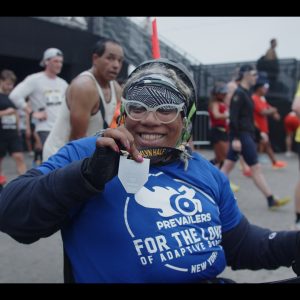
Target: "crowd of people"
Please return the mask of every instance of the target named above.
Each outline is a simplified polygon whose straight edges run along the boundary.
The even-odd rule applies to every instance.
[[[296,188],[296,222],[299,230],[274,231],[251,224],[240,209],[228,178],[238,159],[242,158],[255,185],[264,194],[269,210],[276,210],[290,201],[289,197],[275,197],[264,176],[258,157],[259,151],[267,151],[274,168],[285,168],[285,163],[276,159],[269,139],[268,118],[281,119],[277,109],[269,104],[266,98],[269,83],[264,74],[259,74],[254,66],[246,64],[241,66],[231,84],[216,82],[212,91],[208,109],[211,120],[211,141],[216,156],[211,162],[189,146],[197,104],[197,87],[189,71],[181,64],[164,58],[146,61],[134,69],[122,87],[116,82],[124,59],[123,47],[114,39],[102,39],[94,46],[91,68],[81,73],[69,84],[58,76],[63,66],[63,52],[55,47],[45,50],[41,64],[45,70],[28,76],[14,88],[16,77],[13,72],[5,70],[0,75],[0,185],[4,183],[1,162],[8,151],[16,161],[19,176],[4,187],[0,195],[0,230],[19,242],[29,244],[61,230],[64,254],[64,282],[89,283],[232,283],[232,280],[220,276],[226,266],[236,269],[275,269],[281,266],[291,267],[300,276],[300,180]],[[24,137],[35,152],[35,166],[27,171],[23,155],[18,123],[21,115],[24,120]],[[297,132],[286,124],[289,133],[287,153],[292,153],[293,134],[300,144],[300,128]],[[300,83],[292,107],[296,115],[300,116]]]
[[[112,39],[105,38],[100,40],[95,44],[92,54],[92,65],[90,69],[81,73],[69,84],[59,76],[63,66],[63,52],[56,48],[49,48],[45,50],[40,65],[45,70],[28,76],[14,88],[16,77],[6,79],[6,73],[15,74],[10,70],[4,70],[0,84],[4,85],[7,81],[12,81],[10,90],[5,91],[6,97],[18,114],[20,121],[17,132],[18,140],[21,133],[23,147],[18,146],[18,152],[11,150],[11,146],[0,155],[5,156],[7,150],[16,160],[19,175],[26,171],[22,151],[28,151],[34,156],[32,166],[38,166],[67,142],[78,138],[95,134],[99,129],[109,127],[114,120],[114,115],[120,106],[121,88],[116,79],[121,69],[124,56],[122,47],[118,42]],[[7,178],[2,172],[0,163],[0,185],[6,184]],[[8,115],[12,113],[8,111],[2,113]],[[9,117],[2,117],[2,120],[7,119]]]

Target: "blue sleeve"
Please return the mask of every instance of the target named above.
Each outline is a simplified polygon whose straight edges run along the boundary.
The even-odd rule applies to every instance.
[[[249,269],[254,270],[263,269],[275,269],[281,266],[290,267],[292,263],[296,258],[300,243],[300,231],[282,231],[276,232],[250,224],[244,216],[238,225],[229,231],[223,234],[222,241],[222,245],[225,252],[227,263],[233,270],[240,269]]]
[[[19,242],[26,243],[31,243],[42,237],[49,236],[61,228],[65,222],[69,221],[69,214],[70,210],[83,204],[89,199],[100,192],[90,185],[83,177],[81,171],[81,165],[84,157],[93,152],[95,145],[95,139],[71,143],[63,147],[57,154],[53,156],[38,169],[32,169],[23,175],[10,182],[2,191],[0,197],[0,230],[8,234]]]
[[[256,270],[264,268],[267,269],[274,269],[283,266],[290,267],[296,257],[297,249],[300,243],[300,232],[294,231],[284,231],[276,232],[250,224],[246,218],[242,214],[238,207],[234,194],[231,190],[228,178],[214,167],[211,169],[218,186],[216,196],[218,199],[222,229],[222,245],[225,252],[227,264],[234,269],[247,269]]]
[[[217,202],[220,214],[219,215],[220,221],[222,225],[222,232],[226,232],[238,225],[242,217],[242,214],[239,208],[235,197],[230,187],[229,181],[227,177],[217,168],[199,154],[194,152],[193,155],[195,162],[192,166],[191,172],[195,172],[197,178],[202,176],[204,181],[206,184],[206,191],[212,195],[213,199]],[[205,174],[200,170],[206,170]]]
[[[79,160],[83,159],[92,155],[95,150],[96,144],[96,137],[87,137],[89,138],[84,138],[71,142],[67,144],[63,147],[55,154],[49,157],[48,161],[45,162],[36,169],[40,170],[44,174],[46,174],[54,170],[54,169],[63,167],[73,161]]]
[[[230,187],[230,184],[228,179],[224,174],[220,172],[221,173],[219,178],[217,179],[219,180],[220,196],[219,204],[220,216],[222,227],[222,231],[225,232],[231,229],[241,222],[242,214],[237,204],[236,198],[235,197]]]

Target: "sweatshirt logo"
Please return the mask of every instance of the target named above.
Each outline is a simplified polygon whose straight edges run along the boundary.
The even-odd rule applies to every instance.
[[[199,199],[194,199],[195,194],[195,190],[191,189],[186,186],[181,186],[178,190],[178,192],[174,189],[170,187],[166,187],[154,186],[152,191],[144,187],[139,190],[135,195],[135,199],[138,204],[144,207],[149,208],[157,209],[160,216],[165,217],[169,217],[178,214],[182,214],[187,216],[194,215],[199,212],[202,212],[202,207],[201,203]]]
[[[221,227],[216,217],[219,213],[218,206],[214,198],[201,189],[186,182],[180,179],[165,180],[166,177],[164,173],[160,172],[159,173],[151,174],[146,186],[142,187],[136,194],[126,198],[124,209],[124,219],[127,230],[132,239],[133,245],[140,263],[144,266],[149,266],[154,265],[152,271],[157,270],[160,265],[165,267],[171,274],[175,271],[180,272],[183,276],[195,274],[202,276],[210,269],[209,272],[217,274],[222,269],[223,265],[219,266],[219,262],[222,258],[218,255],[221,248],[220,244],[222,236],[221,231]]]

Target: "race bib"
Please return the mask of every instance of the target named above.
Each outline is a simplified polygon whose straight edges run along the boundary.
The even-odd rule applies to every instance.
[[[1,117],[1,122],[3,130],[4,129],[16,129],[17,127],[16,123],[17,123],[16,115],[14,114],[10,115],[6,115]]]
[[[62,97],[61,92],[57,90],[58,91],[48,91],[45,96],[46,96],[47,102],[46,100],[46,105],[48,106],[61,105],[62,101]]]

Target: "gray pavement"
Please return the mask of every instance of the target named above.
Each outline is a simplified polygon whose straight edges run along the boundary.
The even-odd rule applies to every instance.
[[[0,283],[63,283],[63,254],[61,237],[59,232],[47,238],[42,239],[30,245],[21,244],[14,240],[9,236],[1,232],[0,233]],[[6,157],[3,162],[3,169],[5,174],[8,178],[10,180],[17,176],[15,164],[13,160],[9,157]],[[32,164],[32,157],[25,153],[27,167],[30,168]]]
[[[0,232],[0,283],[63,283],[63,258],[62,245],[60,234],[57,233],[50,237],[39,241],[30,245],[24,245],[17,242],[5,234]],[[239,185],[240,189],[236,194],[237,200],[241,209],[251,222],[261,226],[278,230],[289,230],[294,222],[294,207],[293,198],[295,185],[298,178],[298,161],[296,156],[286,159],[283,154],[277,154],[278,159],[285,160],[288,162],[288,167],[283,170],[273,170],[270,163],[262,165],[264,173],[275,195],[282,196],[286,195],[291,196],[292,200],[288,205],[275,212],[270,212],[267,208],[265,198],[257,189],[251,179],[242,175],[238,165],[232,173],[231,178],[233,182]],[[290,269],[283,267],[276,270],[268,271],[267,270],[255,271],[244,270],[240,271],[233,271],[228,268],[223,272],[222,276],[230,278],[241,283],[246,282],[250,283],[265,282],[293,277],[295,273]],[[15,163],[7,156],[3,162],[3,168],[8,179],[16,178]],[[212,158],[213,154],[211,150],[199,150],[207,159]],[[32,158],[26,154],[27,167],[31,166]]]

